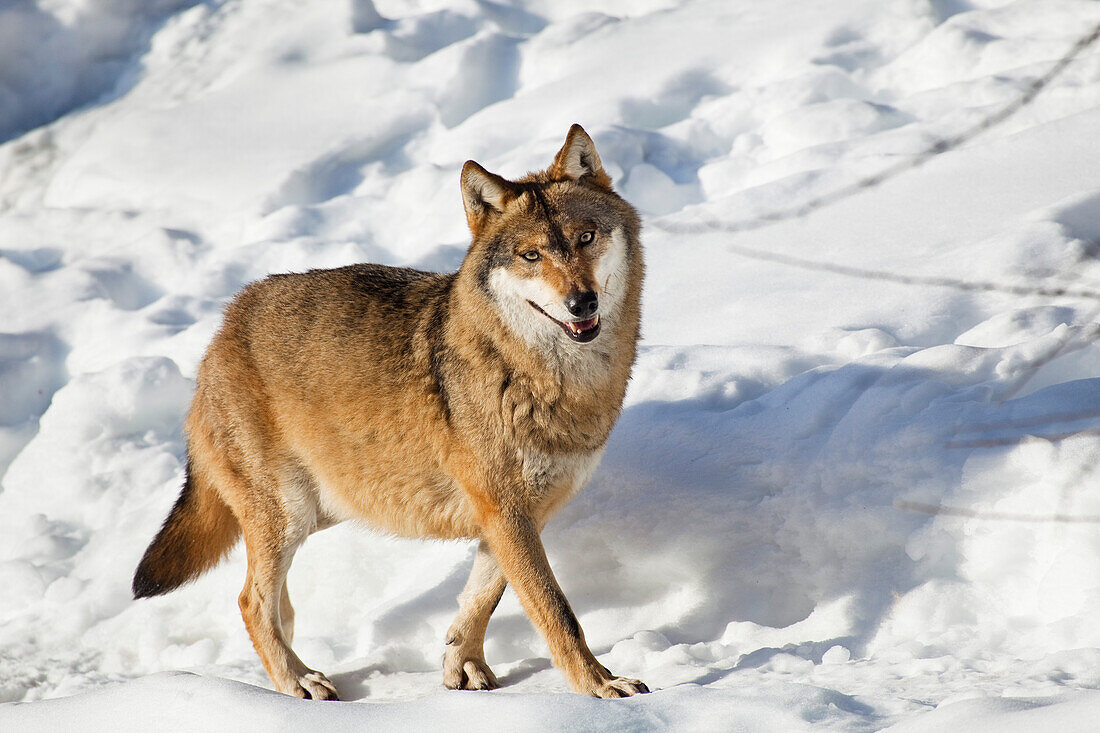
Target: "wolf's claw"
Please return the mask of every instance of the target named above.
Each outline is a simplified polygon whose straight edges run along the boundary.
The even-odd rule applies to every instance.
[[[444,684],[448,689],[482,690],[492,690],[500,687],[499,683],[489,666],[483,660],[467,659],[459,666],[455,664],[450,665],[445,669]]]
[[[313,671],[297,678],[296,689],[292,689],[289,694],[306,699],[321,700],[340,700],[333,684],[322,673]]]
[[[615,677],[603,683],[592,692],[593,696],[606,699],[628,697],[638,694],[650,693],[649,688],[641,680],[619,677]]]

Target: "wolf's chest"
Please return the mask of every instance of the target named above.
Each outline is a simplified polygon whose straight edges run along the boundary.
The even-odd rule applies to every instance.
[[[603,454],[603,447],[594,450],[557,454],[549,454],[533,450],[524,451],[522,458],[522,472],[524,484],[536,504],[555,508],[571,499],[588,481],[598,465]]]

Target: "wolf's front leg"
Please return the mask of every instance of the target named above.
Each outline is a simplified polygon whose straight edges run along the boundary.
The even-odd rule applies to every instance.
[[[554,663],[560,668],[575,691],[601,698],[614,698],[649,692],[647,686],[639,680],[614,676],[596,660],[586,643],[578,621],[552,573],[536,526],[529,518],[501,513],[487,518],[484,528],[486,539],[505,575],[514,588],[525,610],[547,641]]]
[[[480,542],[474,564],[467,584],[459,597],[460,611],[447,633],[444,661],[444,683],[447,688],[481,690],[496,689],[499,685],[494,674],[485,662],[483,648],[485,632],[491,615],[499,602],[507,583],[506,578],[485,542]]]

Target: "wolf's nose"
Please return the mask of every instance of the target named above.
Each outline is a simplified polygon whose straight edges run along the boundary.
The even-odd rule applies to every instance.
[[[568,310],[574,317],[586,319],[594,316],[598,309],[598,297],[596,293],[591,291],[584,292],[574,292],[567,295],[565,302]]]

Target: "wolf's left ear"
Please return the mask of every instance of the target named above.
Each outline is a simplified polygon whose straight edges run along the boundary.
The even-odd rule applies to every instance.
[[[590,182],[607,189],[611,189],[611,179],[603,168],[600,157],[591,138],[579,124],[573,124],[569,131],[564,145],[555,157],[554,161],[547,171],[553,180],[569,180]]]

